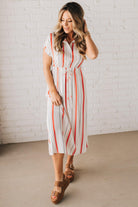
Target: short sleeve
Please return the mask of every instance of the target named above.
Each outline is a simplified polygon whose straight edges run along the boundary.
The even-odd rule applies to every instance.
[[[45,52],[50,56],[52,56],[51,47],[50,34],[48,35],[47,36],[44,42],[43,47],[44,49],[45,47]]]

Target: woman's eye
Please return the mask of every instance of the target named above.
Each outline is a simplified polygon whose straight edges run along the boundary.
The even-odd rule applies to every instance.
[[[72,22],[72,20],[71,20],[67,22]],[[61,20],[62,22],[66,20]]]

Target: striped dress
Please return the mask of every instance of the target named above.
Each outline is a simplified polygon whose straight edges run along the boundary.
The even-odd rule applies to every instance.
[[[55,153],[63,153],[69,155],[75,155],[80,154],[86,152],[88,146],[87,123],[87,104],[86,81],[82,71],[82,65],[84,60],[79,53],[74,40],[69,44],[65,38],[62,43],[63,50],[63,54],[54,50],[54,33],[49,33],[46,38],[43,47],[48,55],[52,57],[52,64],[50,70],[52,74],[55,86],[59,93],[62,97],[63,103],[58,106],[52,104],[50,92],[47,84],[47,86],[45,95],[47,100],[47,119],[48,141],[48,145],[49,155],[53,155]]]

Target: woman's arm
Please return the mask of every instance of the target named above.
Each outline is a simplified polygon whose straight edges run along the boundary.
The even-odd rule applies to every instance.
[[[95,44],[93,40],[92,39],[87,27],[86,20],[83,21],[85,21],[84,24],[84,32],[86,33],[85,38],[87,50],[86,48],[86,55],[91,59],[95,59],[98,55],[98,49]]]
[[[45,47],[43,50],[43,69],[45,78],[50,92],[50,96],[52,103],[58,106],[58,105],[62,104],[62,98],[60,94],[58,92],[54,82],[53,76],[50,70],[50,69],[52,62],[52,57],[48,55],[45,51]]]
[[[45,51],[45,48],[43,48],[43,70],[44,74],[48,87],[50,91],[50,92],[55,91],[56,91],[56,89],[53,78],[52,74],[50,70],[50,69],[52,62],[52,57],[51,57],[48,55],[47,54]]]

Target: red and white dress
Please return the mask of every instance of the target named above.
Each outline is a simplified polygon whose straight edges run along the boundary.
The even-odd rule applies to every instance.
[[[87,123],[87,100],[86,81],[82,71],[82,65],[84,60],[79,53],[74,40],[69,44],[65,38],[62,43],[63,47],[63,54],[54,50],[54,33],[50,33],[46,38],[43,46],[47,54],[52,57],[52,64],[50,69],[52,73],[55,85],[59,93],[62,97],[63,105],[62,104],[58,106],[54,105],[51,101],[50,94],[48,86],[46,91],[47,103],[47,121],[48,139],[48,143],[49,155],[53,155],[55,153],[63,153],[69,155],[75,155],[80,154],[86,152],[88,146]]]

